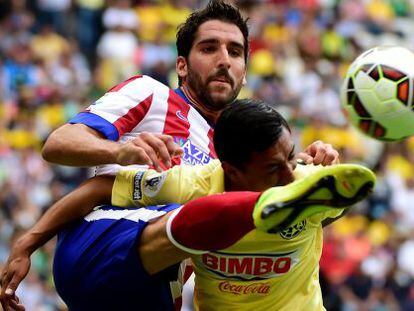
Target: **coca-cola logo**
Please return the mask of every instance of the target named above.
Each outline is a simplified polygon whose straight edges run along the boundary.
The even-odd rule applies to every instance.
[[[253,294],[264,295],[268,295],[270,292],[270,287],[269,283],[263,282],[257,282],[244,285],[232,283],[228,281],[224,281],[219,283],[218,287],[221,292],[225,292],[230,293],[237,295],[249,295]]]

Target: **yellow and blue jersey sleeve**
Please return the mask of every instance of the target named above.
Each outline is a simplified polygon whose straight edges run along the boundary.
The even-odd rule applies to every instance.
[[[164,204],[173,202],[183,204],[193,199],[211,194],[224,192],[224,173],[218,160],[213,160],[209,164],[202,166],[192,166],[184,165],[176,166],[166,171],[160,173],[153,170],[135,170],[121,171],[117,174],[112,191],[112,204],[123,207],[132,206],[144,206]]]
[[[195,166],[184,165],[176,166],[166,171],[160,173],[153,170],[124,170],[118,172],[112,190],[112,204],[120,207],[139,206],[145,206],[165,204],[172,202],[182,204],[194,199],[211,194],[224,192],[224,173],[218,160],[213,160],[209,164],[202,166],[199,165]],[[343,211],[343,209],[325,212],[311,216],[309,220],[315,223],[319,223],[327,218],[337,218]],[[314,171],[315,167],[311,165],[298,165],[295,171],[295,178],[302,178]]]

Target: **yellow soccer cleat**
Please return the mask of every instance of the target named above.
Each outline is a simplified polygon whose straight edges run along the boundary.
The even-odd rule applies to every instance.
[[[374,173],[369,169],[363,166],[354,164],[340,164],[324,167],[314,167],[309,175],[298,179],[288,185],[280,187],[274,187],[267,190],[261,195],[255,206],[253,213],[254,222],[257,229],[270,233],[275,233],[318,213],[323,213],[333,209],[344,209],[364,199],[372,192],[376,178]]]

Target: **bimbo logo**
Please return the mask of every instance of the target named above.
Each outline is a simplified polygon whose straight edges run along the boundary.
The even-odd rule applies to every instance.
[[[240,279],[244,280],[259,279],[266,279],[288,273],[293,266],[298,262],[296,251],[284,254],[261,254],[257,255],[251,254],[228,254],[218,252],[214,253],[209,253],[202,255],[202,262],[208,270],[223,277]]]
[[[260,282],[248,284],[246,285],[234,284],[228,281],[224,281],[219,283],[218,287],[221,292],[226,292],[231,293],[237,295],[247,295],[251,294],[266,295],[270,293],[270,287],[269,283]]]

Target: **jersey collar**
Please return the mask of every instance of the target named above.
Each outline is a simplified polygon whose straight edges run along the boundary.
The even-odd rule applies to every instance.
[[[202,111],[185,95],[183,91],[179,86],[178,88],[174,89],[174,92],[180,96],[181,98],[185,100],[187,104],[188,104],[198,111],[201,116],[205,119],[211,128],[214,128],[215,124],[211,122],[208,118],[206,118]]]

